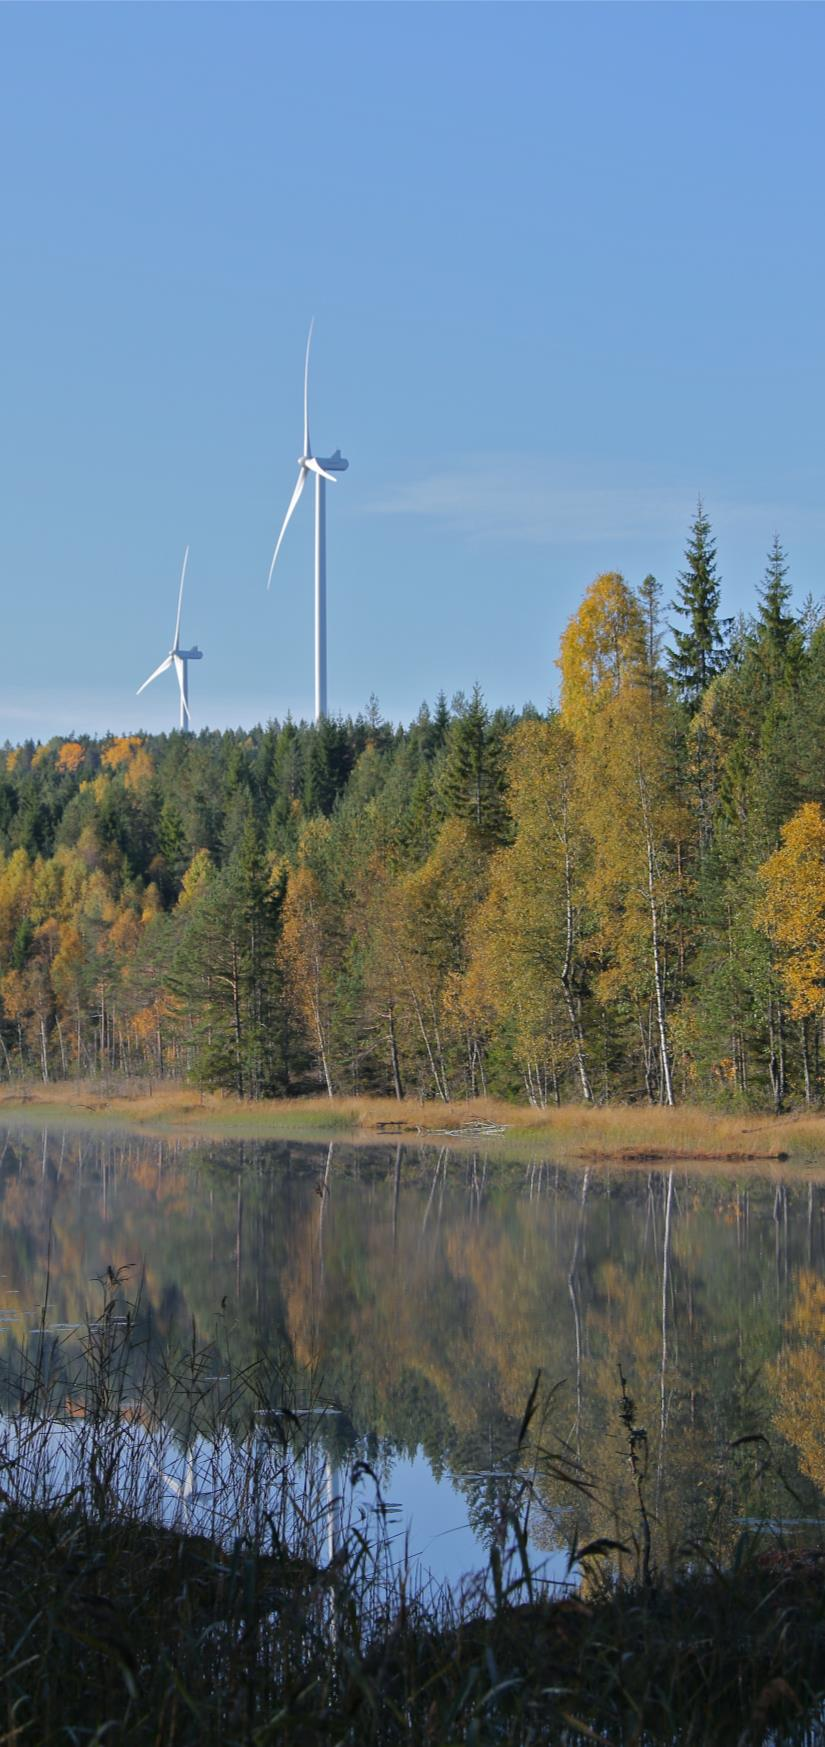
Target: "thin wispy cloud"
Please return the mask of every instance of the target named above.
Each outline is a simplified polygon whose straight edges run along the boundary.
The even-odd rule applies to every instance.
[[[511,456],[463,457],[458,463],[394,486],[367,506],[369,514],[437,521],[454,534],[476,541],[520,542],[535,545],[569,545],[680,537],[695,506],[698,490],[696,482],[668,483],[641,477],[584,478],[584,470],[537,455]],[[778,527],[820,513],[806,508],[722,500],[710,492],[714,521],[742,524],[775,522]]]

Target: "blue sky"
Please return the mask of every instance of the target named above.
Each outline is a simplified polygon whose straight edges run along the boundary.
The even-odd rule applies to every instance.
[[[167,674],[138,700],[134,690],[170,647],[182,548],[192,544],[183,633],[206,652],[191,678],[195,727],[312,713],[312,518],[308,492],[289,530],[269,595],[264,582],[301,448],[303,348],[310,314],[316,317],[310,409],[316,450],[344,449],[351,469],[329,494],[330,710],[355,713],[375,693],[389,718],[409,720],[423,698],[481,683],[491,704],[548,700],[560,632],[595,573],[618,567],[634,584],[653,569],[670,595],[699,491],[717,534],[726,613],[749,607],[775,528],[789,550],[795,598],[825,595],[822,378],[825,265],[821,80],[825,11],[814,5],[528,5],[506,4],[4,6],[0,11],[0,149],[3,165],[0,581],[3,601],[0,738],[169,726],[175,719],[175,681]]]

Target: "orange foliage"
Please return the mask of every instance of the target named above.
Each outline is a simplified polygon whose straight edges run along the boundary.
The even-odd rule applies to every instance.
[[[61,938],[61,930],[58,922],[54,917],[50,917],[35,930],[35,946],[38,954],[47,960],[51,964],[59,953]]]
[[[132,736],[116,737],[102,754],[101,763],[109,769],[114,770],[130,763],[138,749],[142,747],[143,743],[141,736]]]
[[[142,1044],[154,1041],[162,1020],[167,1016],[167,1004],[162,999],[137,1010],[133,1016],[131,1023],[133,1032],[137,1040]]]
[[[2,998],[3,1008],[7,1018],[12,1021],[20,1021],[30,1011],[30,1002],[23,975],[20,971],[9,970],[2,980]]]
[[[60,749],[57,759],[58,769],[69,774],[74,774],[82,763],[85,756],[84,748],[77,741],[65,741]]]
[[[134,912],[128,910],[121,913],[113,922],[109,932],[110,943],[118,953],[128,957],[132,955],[136,949],[140,936],[140,924]]]

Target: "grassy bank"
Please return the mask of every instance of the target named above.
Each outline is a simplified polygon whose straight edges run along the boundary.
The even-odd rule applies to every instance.
[[[153,1132],[233,1138],[338,1138],[359,1141],[431,1139],[435,1143],[484,1140],[485,1148],[495,1147],[501,1137],[508,1148],[542,1151],[559,1157],[651,1163],[690,1159],[738,1162],[825,1156],[825,1112],[797,1112],[779,1117],[749,1113],[723,1113],[699,1105],[681,1105],[671,1110],[641,1105],[611,1105],[589,1109],[577,1104],[542,1110],[492,1099],[447,1103],[390,1100],[365,1096],[291,1098],[251,1103],[216,1094],[198,1093],[177,1083],[74,1082],[7,1084],[0,1092],[0,1120],[128,1127]]]

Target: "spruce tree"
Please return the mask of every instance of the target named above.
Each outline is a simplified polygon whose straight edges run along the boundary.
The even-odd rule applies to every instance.
[[[431,720],[429,737],[426,748],[428,757],[434,757],[445,745],[450,725],[450,711],[444,691],[440,690],[436,702],[436,708]]]
[[[644,619],[644,638],[645,642],[644,677],[652,698],[660,694],[665,681],[660,667],[663,637],[661,626],[661,608],[662,586],[654,575],[649,573],[638,588],[638,597]]]
[[[700,497],[685,553],[686,569],[679,574],[679,591],[672,608],[688,622],[685,631],[671,626],[675,646],[668,651],[669,668],[678,694],[691,713],[695,712],[711,681],[726,666],[726,646],[719,614],[720,585],[716,569],[716,548],[710,525]]]
[[[286,878],[273,879],[250,819],[228,864],[203,884],[181,919],[179,942],[166,983],[187,1016],[186,1041],[195,1082],[207,1087],[232,1091],[242,1098],[282,1094],[288,1082],[288,1025],[276,948],[280,933]]]
[[[791,594],[790,586],[787,581],[787,557],[776,534],[769,555],[764,580],[759,592],[759,605],[757,619],[757,635],[759,644],[778,662],[783,662],[789,652],[792,641],[798,639],[798,626],[793,614],[788,611]]]
[[[173,800],[164,800],[161,810],[157,830],[158,849],[163,865],[157,872],[157,880],[167,901],[177,893],[188,858],[185,830],[179,811]]]
[[[344,791],[353,766],[353,751],[345,724],[339,720],[324,716],[309,733],[309,753],[305,781],[304,806],[308,817],[318,812],[329,817],[338,798]]]
[[[471,697],[453,721],[448,740],[445,763],[440,779],[441,794],[447,813],[468,820],[483,839],[489,842],[501,840],[506,829],[507,813],[504,797],[503,736],[501,724],[497,721],[491,722],[480,688],[476,683]]]

